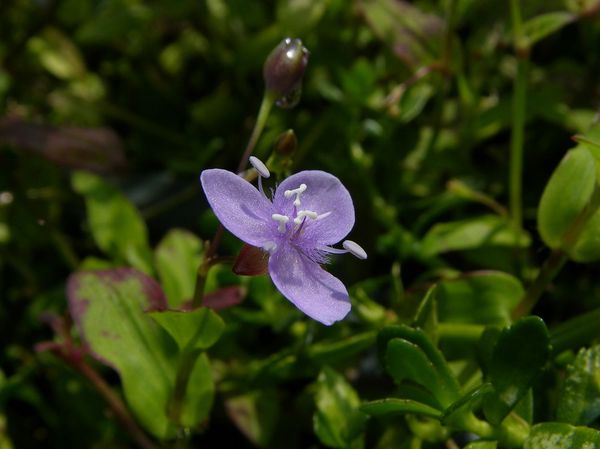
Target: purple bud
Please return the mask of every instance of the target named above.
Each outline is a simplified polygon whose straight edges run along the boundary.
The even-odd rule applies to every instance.
[[[278,97],[286,97],[299,89],[304,72],[308,62],[309,51],[302,44],[301,39],[296,39],[286,38],[276,47],[272,51],[267,58],[263,67],[263,74],[265,81],[267,91],[274,94]]]

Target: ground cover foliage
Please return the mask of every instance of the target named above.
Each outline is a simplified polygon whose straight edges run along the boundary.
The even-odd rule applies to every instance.
[[[4,0],[0,7],[0,448],[246,448],[525,448],[600,449],[600,270],[600,124],[600,2],[593,0],[476,1],[328,0],[257,1]],[[344,319],[326,327],[304,315],[280,294],[267,275],[239,276],[230,270],[237,254],[237,272],[261,272],[256,252],[228,233],[213,239],[219,225],[197,180],[205,168],[236,169],[257,122],[264,127],[252,152],[270,168],[267,191],[292,173],[319,169],[337,176],[352,195],[357,218],[350,237],[368,252],[368,260],[334,256],[326,268],[347,286],[353,310]],[[283,106],[259,113],[264,88],[263,63],[284,37],[300,38],[310,54],[301,85],[277,98]],[[241,174],[252,180],[257,174],[250,169]]]

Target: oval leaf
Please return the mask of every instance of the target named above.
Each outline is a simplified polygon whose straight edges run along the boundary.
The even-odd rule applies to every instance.
[[[495,389],[495,393],[487,398],[484,404],[486,415],[491,422],[497,424],[512,410],[531,387],[547,362],[550,354],[549,334],[544,323],[540,318],[532,316],[520,320],[501,332],[495,345],[489,365],[488,377]]]
[[[166,301],[159,285],[152,279],[140,272],[132,269],[121,269],[75,273],[68,280],[68,296],[70,312],[79,331],[93,355],[102,362],[110,365],[118,371],[121,378],[126,399],[130,407],[144,427],[158,437],[165,438],[171,431],[165,410],[174,378],[173,363],[177,350],[173,342],[165,332],[145,314],[144,310],[165,308]]]
[[[577,147],[567,153],[554,172],[545,188],[540,201],[538,212],[538,229],[543,240],[549,247],[555,249],[561,246],[563,236],[573,221],[586,205],[591,197],[596,181],[596,168],[594,158],[588,150],[582,147]]]
[[[441,418],[441,413],[440,411],[425,404],[413,400],[392,398],[385,398],[387,399],[378,400],[365,403],[361,406],[361,410],[366,413],[373,416],[383,416],[391,414],[400,414],[409,413],[436,418]]]

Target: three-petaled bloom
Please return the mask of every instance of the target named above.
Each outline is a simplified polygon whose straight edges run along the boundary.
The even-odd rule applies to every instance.
[[[234,173],[220,169],[208,169],[201,173],[201,183],[212,210],[226,229],[248,244],[261,248],[269,255],[268,266],[269,275],[279,291],[298,308],[310,317],[327,325],[344,318],[351,308],[347,290],[341,281],[322,268],[320,264],[327,262],[328,255],[350,252],[363,260],[368,256],[359,245],[349,240],[343,242],[344,250],[331,247],[345,237],[353,227],[355,219],[353,202],[348,191],[336,177],[326,172],[313,170],[300,172],[289,177],[278,185],[271,201],[263,192],[260,176],[269,177],[268,169],[257,158],[251,158],[251,162],[259,174],[259,189]]]

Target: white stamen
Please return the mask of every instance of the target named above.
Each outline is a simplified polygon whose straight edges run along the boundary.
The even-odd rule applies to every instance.
[[[367,254],[365,250],[359,245],[353,241],[347,240],[345,240],[342,244],[343,247],[350,253],[356,257],[360,259],[367,259]]]
[[[316,219],[316,220],[320,220],[325,218],[329,216],[331,213],[331,211],[324,213],[317,216]]]
[[[278,214],[274,213],[276,214],[272,214],[272,219],[278,222],[278,230],[281,234],[286,232],[286,225],[290,218],[284,215]]]
[[[254,156],[250,156],[249,161],[251,165],[255,168],[259,175],[265,178],[269,178],[270,176],[270,172],[266,166],[261,160]]]
[[[318,218],[318,214],[316,212],[308,210],[300,210],[297,214],[296,218],[294,219],[294,223],[298,225],[300,225],[305,217],[307,217],[314,220]]]
[[[291,190],[286,190],[284,193],[284,197],[287,199],[291,198],[293,195],[297,195],[293,203],[295,207],[299,207],[301,205],[300,196],[307,188],[306,184],[302,183],[298,188]]]
[[[270,242],[266,242],[262,247],[266,252],[271,253],[277,248],[277,244],[275,242],[269,241]]]

